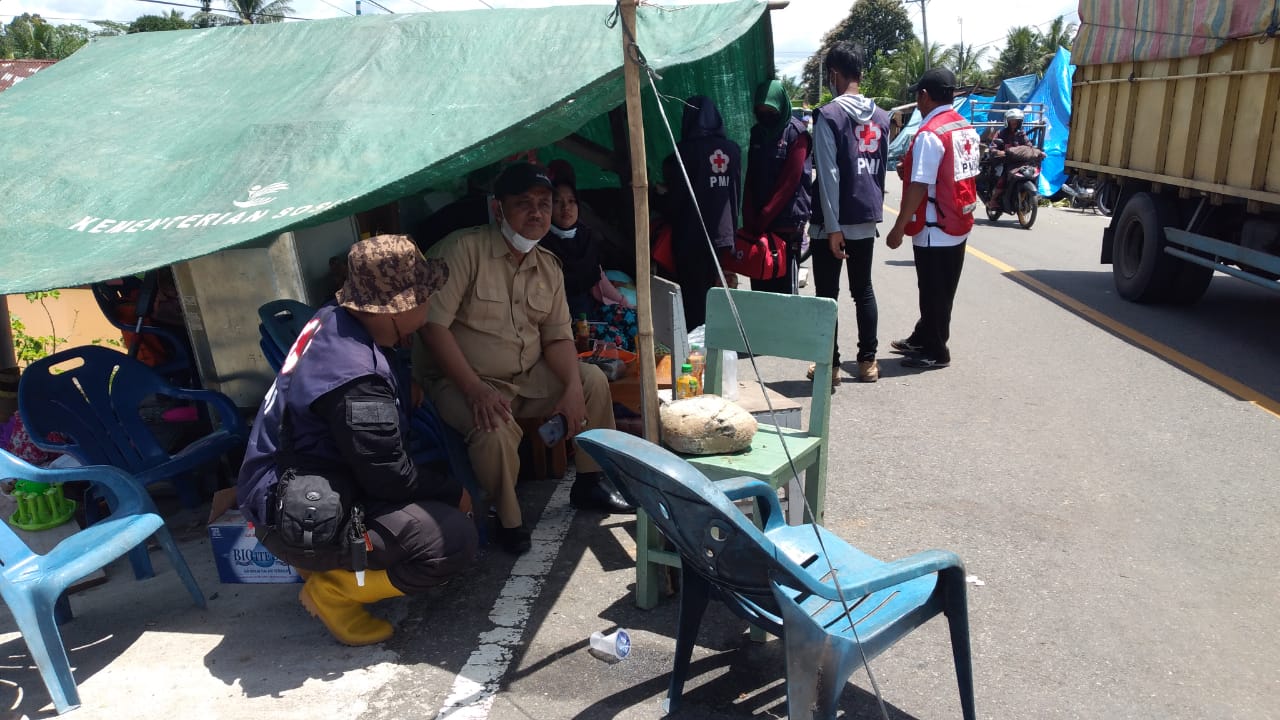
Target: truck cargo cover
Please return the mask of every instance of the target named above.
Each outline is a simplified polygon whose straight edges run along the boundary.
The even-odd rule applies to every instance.
[[[1213,52],[1231,39],[1267,32],[1275,33],[1280,20],[1280,3],[1270,0],[1079,0],[1080,29],[1072,45],[1072,62],[1078,66],[1187,57]]]

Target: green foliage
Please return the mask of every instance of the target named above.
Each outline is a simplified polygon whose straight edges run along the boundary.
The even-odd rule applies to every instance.
[[[905,45],[914,38],[912,23],[902,0],[856,0],[847,18],[824,36],[817,52],[806,63],[802,76],[802,83],[805,91],[804,98],[811,103],[819,99],[820,87],[825,80],[821,64],[828,50],[838,41],[847,41],[861,46],[866,58],[866,69],[863,77],[880,63],[890,59]]]
[[[58,344],[67,342],[67,338],[58,337],[55,329],[53,334],[42,336],[34,336],[27,333],[25,325],[16,314],[10,313],[10,327],[16,358],[20,364],[25,365],[57,352]],[[25,298],[30,303],[39,304],[49,319],[51,329],[53,329],[53,319],[45,303],[46,299],[57,299],[61,296],[58,290],[25,293]]]
[[[181,13],[172,9],[168,15],[144,15],[139,17],[127,26],[127,33],[133,33],[192,29],[195,25],[190,21],[184,18]]]
[[[40,59],[59,60],[69,56],[89,41],[90,31],[83,26],[72,24],[54,26],[38,15],[25,13],[15,17],[6,25],[0,27],[0,59]]]
[[[285,15],[290,15],[295,11],[288,0],[224,0],[227,9],[238,16],[243,24],[256,24],[282,22]]]
[[[957,44],[952,46],[947,51],[950,61],[948,65],[956,75],[960,86],[975,85],[985,85],[988,79],[987,74],[982,68],[982,64],[990,47],[976,48],[972,45]]]
[[[1077,28],[1075,24],[1066,22],[1063,17],[1057,17],[1043,33],[1027,26],[1011,28],[1008,33],[1005,46],[997,59],[992,72],[995,82],[1012,77],[1031,74],[1042,75],[1052,61],[1059,47],[1070,48]]]
[[[1031,26],[1012,27],[1008,32],[1005,45],[996,61],[993,71],[995,79],[1000,80],[1031,74],[1039,74],[1042,64],[1043,51],[1039,35]]]
[[[925,52],[920,42],[913,38],[891,57],[877,64],[874,69],[864,76],[864,82],[861,89],[865,95],[886,99],[889,106],[911,102],[915,99],[907,92],[907,88],[917,81],[925,70]],[[944,66],[952,66],[954,61],[951,49],[943,49],[939,44],[931,43],[928,51],[929,67]]]
[[[803,99],[802,96],[803,90],[798,78],[792,76],[782,75],[778,78],[781,83],[785,92],[794,105],[801,103]]]

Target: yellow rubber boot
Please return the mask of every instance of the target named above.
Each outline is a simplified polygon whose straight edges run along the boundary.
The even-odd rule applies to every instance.
[[[393,635],[394,629],[390,623],[370,615],[364,608],[365,604],[404,595],[393,586],[384,570],[370,570],[365,573],[365,586],[357,586],[355,573],[344,570],[332,571],[311,573],[299,594],[300,601],[311,614],[321,620],[334,637],[341,643],[351,646],[360,646],[378,643],[387,640]]]

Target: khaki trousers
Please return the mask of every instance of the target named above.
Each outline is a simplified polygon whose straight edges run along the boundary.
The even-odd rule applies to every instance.
[[[476,427],[471,407],[463,394],[447,379],[430,384],[431,399],[443,420],[465,437],[474,474],[488,501],[496,505],[498,517],[504,528],[522,525],[522,515],[515,489],[519,471],[519,446],[524,433],[514,420],[504,423],[494,431],[486,432]],[[615,429],[615,421],[607,377],[597,366],[579,363],[579,371],[584,392],[588,418],[587,427],[569,430]],[[549,416],[563,393],[563,386],[555,379],[544,397],[526,397],[518,395],[510,399],[513,417],[542,419]],[[599,472],[600,466],[584,453],[578,453],[576,457],[577,472]],[[540,438],[533,438],[532,442],[541,444]]]

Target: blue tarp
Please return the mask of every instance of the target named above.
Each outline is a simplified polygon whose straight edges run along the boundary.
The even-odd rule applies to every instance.
[[[998,103],[1027,103],[1037,87],[1039,80],[1037,75],[1031,74],[1003,80],[991,104],[985,106],[989,108]],[[988,111],[986,121],[991,122],[1003,122],[1004,109]]]
[[[918,130],[922,120],[918,109],[913,111],[910,121],[903,128],[890,145],[888,153],[888,167],[891,169],[895,168],[897,163],[905,153],[910,142]],[[957,97],[953,103],[953,108],[972,123],[975,121],[974,114],[974,105],[986,107],[992,96],[974,96]]]
[[[1055,194],[1066,180],[1065,163],[1071,115],[1071,84],[1075,66],[1071,64],[1070,52],[1063,48],[1059,48],[1043,79],[1026,102],[1042,104],[1047,128],[1043,149],[1047,157],[1042,161],[1039,188],[1040,195],[1049,196]]]

